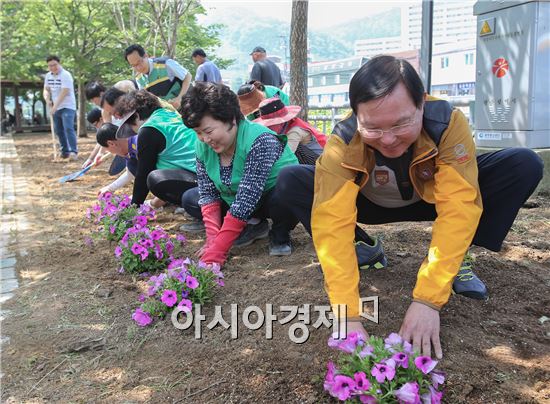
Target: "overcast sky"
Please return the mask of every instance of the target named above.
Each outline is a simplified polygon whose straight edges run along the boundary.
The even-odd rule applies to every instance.
[[[335,0],[330,1],[324,0],[310,0],[308,10],[308,25],[310,28],[317,29],[324,27],[328,27],[381,12],[406,4],[412,3],[414,1],[379,1],[357,0],[345,0],[341,1]],[[281,20],[290,23],[291,15],[291,0],[278,0],[266,1],[258,0],[254,1],[238,0],[203,0],[202,3],[206,9],[208,14],[207,22],[215,22],[217,15],[224,12],[229,9],[237,7],[247,9],[258,15],[267,15]],[[246,23],[246,16],[243,15],[243,20],[235,23]]]

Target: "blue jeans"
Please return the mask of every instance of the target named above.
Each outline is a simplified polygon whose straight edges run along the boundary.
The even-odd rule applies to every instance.
[[[76,133],[74,127],[74,123],[76,111],[68,108],[63,108],[56,111],[53,115],[54,130],[59,140],[61,148],[61,152],[63,156],[67,156],[70,153],[78,153]]]

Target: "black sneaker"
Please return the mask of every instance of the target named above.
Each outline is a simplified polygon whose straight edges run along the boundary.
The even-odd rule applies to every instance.
[[[239,237],[233,244],[233,246],[238,247],[243,247],[251,245],[255,241],[261,239],[267,238],[269,233],[269,223],[265,219],[254,225],[248,223],[245,228],[241,233]]]
[[[384,269],[387,265],[387,259],[384,252],[381,242],[378,238],[374,238],[375,243],[372,247],[366,243],[362,241],[356,242],[355,246],[359,269]]]

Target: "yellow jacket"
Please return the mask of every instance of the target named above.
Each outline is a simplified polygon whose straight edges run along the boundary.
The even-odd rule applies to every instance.
[[[459,110],[455,110],[445,101],[428,96],[424,106],[423,127],[421,133],[413,145],[413,157],[408,171],[414,189],[426,203],[435,204],[437,216],[432,229],[432,238],[427,256],[421,264],[412,298],[439,310],[447,302],[451,292],[452,283],[476,231],[482,211],[482,204],[478,181],[478,171],[474,144],[467,120]],[[335,315],[338,311],[335,305],[347,305],[347,318],[357,318],[361,312],[359,306],[359,274],[354,242],[357,214],[356,201],[358,193],[368,180],[375,163],[374,151],[365,145],[356,129],[356,117],[352,115],[337,125],[316,165],[315,190],[311,221],[313,241],[325,276],[325,286]]]

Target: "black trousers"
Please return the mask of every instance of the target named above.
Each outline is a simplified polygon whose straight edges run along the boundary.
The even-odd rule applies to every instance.
[[[494,251],[499,251],[506,236],[523,204],[535,190],[543,175],[543,162],[535,152],[526,148],[510,148],[477,156],[479,173],[478,178],[483,204],[483,212],[472,243]],[[280,172],[277,183],[277,203],[282,205],[298,219],[311,235],[311,213],[313,200],[315,166],[297,165],[286,167]],[[433,221],[437,216],[435,206],[422,200],[406,207],[396,208],[387,208],[374,204],[359,193],[357,198],[358,222],[365,224],[379,224],[406,221]]]
[[[155,170],[150,173],[147,178],[147,186],[151,193],[157,197],[165,201],[180,206],[182,195],[188,190],[197,187],[197,177],[195,173],[184,169],[167,169],[165,170]]]
[[[253,212],[252,217],[263,219],[272,218],[272,225],[270,234],[274,242],[279,243],[285,243],[290,241],[290,232],[296,225],[299,221],[293,216],[288,214],[287,210],[279,204],[275,202],[276,200],[275,196],[276,188],[274,188],[262,196],[255,211]],[[184,209],[192,216],[198,219],[202,219],[202,215],[200,207],[198,203],[199,197],[199,193],[198,188],[194,188],[185,192],[182,197],[181,202]],[[229,209],[229,205],[222,200],[222,219]]]

